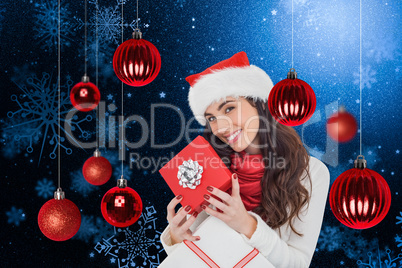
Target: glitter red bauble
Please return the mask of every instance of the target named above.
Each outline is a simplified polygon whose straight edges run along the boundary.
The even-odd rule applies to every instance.
[[[86,160],[86,161],[83,166],[82,172],[85,179],[88,183],[95,185],[100,185],[104,184],[111,178],[112,172],[112,167],[110,163],[105,157],[99,156],[93,156]]]
[[[342,173],[334,182],[331,188],[329,198],[331,209],[336,218],[343,224],[351,228],[358,229],[365,229],[370,228],[376,225],[384,219],[388,212],[391,204],[391,194],[389,186],[383,177],[373,170],[366,168],[362,169],[358,168],[353,168]]]
[[[157,76],[161,67],[161,59],[160,54],[156,47],[150,42],[143,39],[135,39],[133,38],[122,43],[117,49],[114,54],[113,61],[113,68],[118,78],[127,85],[137,87],[146,85],[152,82]]]
[[[73,87],[70,93],[70,100],[72,104],[77,110],[85,112],[91,111],[97,107],[100,101],[101,96],[99,90],[96,86],[96,85],[90,82],[84,83],[85,82],[80,82]]]
[[[118,187],[114,187],[107,192],[104,196],[101,203],[101,211],[103,216],[108,223],[116,227],[120,227],[122,228],[127,227],[133,224],[138,220],[141,215],[143,206],[142,205],[142,201],[140,197],[136,191],[129,187],[120,188]]]
[[[347,142],[353,139],[357,132],[357,124],[356,120],[354,116],[344,110],[340,110],[334,114],[328,119],[326,127],[328,135],[334,140],[341,143]]]
[[[46,237],[52,240],[57,241],[64,241],[69,239],[73,237],[78,231],[80,227],[81,223],[81,215],[79,210],[77,206],[71,201],[67,199],[58,200],[54,199],[51,199],[44,204],[40,210],[38,216],[38,224],[41,231]]]
[[[315,111],[316,105],[316,97],[312,88],[304,81],[296,78],[294,79],[287,78],[276,84],[271,90],[268,99],[268,107],[271,114],[279,123],[288,126],[297,126],[302,124],[309,120]]]

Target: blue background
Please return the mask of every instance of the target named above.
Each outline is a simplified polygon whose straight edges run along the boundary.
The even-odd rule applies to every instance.
[[[98,84],[106,111],[106,130],[116,136],[106,135],[102,153],[114,165],[113,178],[101,187],[90,186],[82,177],[81,168],[94,149],[82,149],[66,140],[64,130],[61,135],[61,185],[67,197],[81,209],[82,227],[73,239],[63,242],[53,242],[42,235],[37,224],[37,215],[42,205],[51,198],[57,184],[57,97],[57,1],[7,1],[0,2],[1,64],[1,151],[2,165],[0,221],[2,225],[0,259],[5,267],[43,266],[80,267],[88,266],[133,267],[156,267],[166,256],[159,241],[159,235],[166,225],[166,205],[174,196],[154,167],[138,169],[128,157],[131,152],[144,157],[172,157],[188,143],[183,138],[174,146],[163,149],[151,148],[151,134],[158,144],[171,142],[177,138],[180,126],[176,111],[167,109],[155,112],[155,130],[149,134],[148,142],[138,150],[127,148],[123,171],[130,184],[141,196],[144,204],[143,215],[137,223],[127,229],[113,228],[103,220],[100,210],[100,202],[104,193],[115,185],[116,180],[122,173],[118,155],[118,123],[114,126],[108,124],[121,114],[121,85],[112,68],[113,52],[121,42],[121,0],[88,1],[88,73],[92,82],[96,82],[96,59],[98,59]],[[331,183],[344,171],[352,167],[352,161],[360,154],[359,133],[351,142],[339,145],[328,140],[325,129],[326,120],[341,104],[360,121],[360,94],[359,87],[360,37],[362,41],[362,152],[368,162],[368,167],[380,173],[388,182],[392,195],[391,209],[383,221],[371,229],[359,231],[344,227],[333,216],[327,203],[323,225],[311,267],[402,267],[402,220],[400,166],[402,145],[400,140],[402,57],[400,28],[402,9],[401,1],[362,0],[361,36],[359,24],[360,1],[322,0],[293,0],[293,65],[300,78],[311,85],[317,97],[316,112],[309,125],[296,127],[310,153],[326,162],[331,174]],[[139,26],[145,39],[153,43],[161,53],[162,67],[157,78],[149,85],[138,88],[124,86],[124,116],[138,115],[150,124],[151,104],[164,103],[175,105],[189,120],[192,116],[187,103],[188,83],[183,79],[241,51],[246,51],[251,63],[264,69],[276,83],[285,78],[292,65],[292,1],[205,1],[182,0],[178,1],[140,1]],[[61,1],[61,52],[62,118],[71,107],[68,96],[69,90],[84,75],[84,1]],[[95,141],[95,112],[79,113],[69,122],[77,139],[84,142]],[[124,4],[124,40],[130,38],[136,17],[136,2],[128,0]],[[127,124],[127,139],[133,143],[140,139],[141,129],[137,121]],[[336,158],[326,158],[329,149],[337,151]],[[99,37],[99,52],[96,58],[96,29]],[[202,131],[201,127],[195,123],[191,126]],[[96,27],[96,10],[98,10],[98,27]]]

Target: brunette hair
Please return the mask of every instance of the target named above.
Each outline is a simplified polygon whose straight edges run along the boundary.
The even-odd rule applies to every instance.
[[[259,117],[259,129],[257,134],[259,139],[259,143],[264,161],[265,169],[261,182],[262,193],[261,204],[252,211],[256,213],[273,229],[279,228],[286,223],[289,223],[291,230],[300,236],[303,236],[293,227],[293,221],[299,214],[304,206],[308,204],[310,199],[309,192],[302,184],[302,180],[308,178],[311,191],[311,180],[308,168],[309,156],[297,132],[291,127],[280,124],[271,115],[268,108],[267,103],[259,100],[255,101],[250,98],[245,98],[249,103],[257,109]],[[230,155],[235,152],[229,145],[223,142],[213,134],[207,120],[207,124],[203,135],[210,143],[229,169],[231,163]],[[283,166],[269,164],[269,154],[285,159],[285,165]]]

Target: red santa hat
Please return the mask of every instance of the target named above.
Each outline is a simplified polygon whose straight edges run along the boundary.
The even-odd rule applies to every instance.
[[[273,86],[272,81],[265,71],[254,65],[250,65],[246,52],[238,52],[230,58],[222,61],[208,68],[201,73],[190,75],[185,80],[190,84],[190,88],[188,96],[189,105],[196,119],[201,125],[205,126],[206,122],[204,114],[209,105],[230,96],[235,98],[240,97],[251,97],[254,101],[258,100],[267,101],[269,93]]]

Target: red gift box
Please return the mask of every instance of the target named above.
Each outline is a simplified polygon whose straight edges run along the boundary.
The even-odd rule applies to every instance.
[[[190,205],[192,209],[189,213],[196,212],[201,212],[201,204],[209,205],[204,199],[204,194],[209,194],[205,187],[210,186],[218,188],[223,191],[227,191],[231,186],[231,176],[232,174],[212,147],[202,136],[198,136],[163,167],[159,171],[175,195],[183,195],[181,203],[183,207]]]

